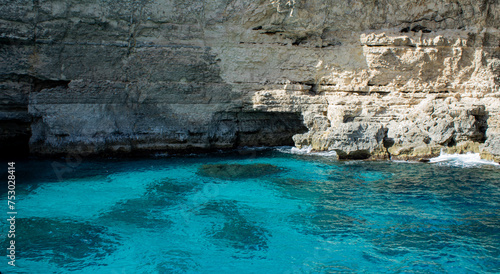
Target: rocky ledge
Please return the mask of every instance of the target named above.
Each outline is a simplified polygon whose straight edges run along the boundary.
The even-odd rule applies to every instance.
[[[493,0],[424,1],[372,0],[350,1],[320,0],[225,0],[203,1],[166,0],[158,1],[136,0],[114,1],[79,0],[59,1],[52,0],[36,1],[8,0],[0,9],[0,147],[9,154],[26,153],[38,154],[83,153],[190,150],[268,145],[293,145],[320,150],[334,150],[342,159],[416,159],[436,156],[443,150],[450,152],[480,152],[483,158],[500,161],[500,2]]]

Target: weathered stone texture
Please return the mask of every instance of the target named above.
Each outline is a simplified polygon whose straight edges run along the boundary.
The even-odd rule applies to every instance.
[[[30,1],[6,0],[0,9],[0,139],[5,147],[14,140],[33,153],[49,154],[72,152],[98,153],[120,151],[224,148],[248,145],[276,145],[294,143],[299,147],[310,146],[316,150],[336,150],[340,158],[409,159],[435,156],[443,149],[449,152],[480,151],[485,158],[500,160],[500,2],[495,0],[424,1],[370,0],[348,1],[326,0],[228,0],[200,1],[163,0],[159,1],[135,0],[118,1],[78,0],[67,1],[47,0]]]

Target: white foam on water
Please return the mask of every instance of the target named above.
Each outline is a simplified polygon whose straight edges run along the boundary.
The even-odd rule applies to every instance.
[[[334,151],[329,151],[315,152],[313,151],[311,146],[305,147],[300,149],[295,147],[287,146],[285,147],[281,147],[277,148],[278,151],[283,153],[301,155],[313,155],[329,157],[337,157],[337,153]]]
[[[444,165],[454,166],[461,167],[475,167],[483,165],[487,165],[500,166],[497,162],[481,159],[481,158],[479,153],[456,154],[448,154],[442,151],[439,157],[431,158],[429,162]]]

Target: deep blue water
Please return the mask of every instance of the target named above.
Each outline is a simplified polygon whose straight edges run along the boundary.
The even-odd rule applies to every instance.
[[[16,163],[16,268],[9,266],[7,256],[1,256],[0,269],[4,273],[312,273],[500,273],[500,167],[451,159],[432,163],[337,161],[330,157],[284,153],[275,151],[244,151],[227,153],[121,160],[117,159],[70,161],[28,161]],[[3,216],[7,216],[7,190],[4,186],[1,198]],[[4,217],[0,232],[5,251],[8,228]]]

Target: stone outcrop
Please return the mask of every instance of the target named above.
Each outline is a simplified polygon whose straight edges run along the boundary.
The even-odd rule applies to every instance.
[[[167,0],[157,1],[138,0],[120,1],[34,1],[8,0],[0,9],[0,139],[3,148],[40,154],[121,152],[226,148],[241,146],[293,144],[318,150],[335,150],[340,158],[369,159],[416,159],[437,156],[443,149],[449,152],[480,152],[484,158],[500,160],[500,2],[495,0],[421,1],[372,0],[352,1],[318,0],[230,0],[196,1]]]

